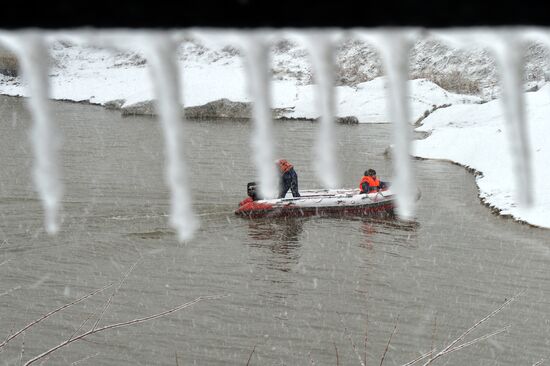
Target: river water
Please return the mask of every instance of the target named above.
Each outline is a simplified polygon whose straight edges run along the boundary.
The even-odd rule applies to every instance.
[[[164,179],[164,148],[159,123],[150,117],[121,117],[120,113],[95,106],[58,102],[52,106],[64,137],[62,156],[65,191],[60,234],[48,237],[43,228],[43,210],[31,181],[32,153],[28,131],[31,124],[24,99],[0,96],[0,340],[44,314],[109,283],[126,281],[40,322],[6,345],[0,353],[0,365],[17,365],[71,337],[84,324],[80,333],[91,328],[106,303],[110,303],[98,326],[125,321],[157,313],[204,295],[228,295],[218,299],[205,300],[183,310],[149,322],[95,334],[52,353],[45,365],[246,365],[250,357],[250,365],[360,365],[359,358],[367,355],[367,364],[379,364],[395,324],[397,328],[383,362],[387,365],[401,365],[434,348],[442,348],[513,295],[522,293],[515,301],[467,337],[466,341],[509,325],[509,331],[435,361],[444,365],[531,365],[550,356],[550,232],[497,216],[479,202],[473,176],[462,168],[447,162],[414,160],[421,197],[417,205],[417,220],[413,223],[352,218],[316,218],[252,221],[232,215],[237,203],[246,196],[246,183],[254,178],[250,145],[251,123],[244,121],[194,121],[187,125],[186,153],[194,206],[202,224],[194,239],[181,245],[168,225],[169,195]],[[391,159],[383,154],[391,139],[391,125],[339,125],[336,129],[341,187],[355,187],[366,167],[374,167],[383,181],[392,175]],[[317,125],[311,121],[276,122],[274,129],[277,153],[295,164],[301,189],[321,187],[313,172],[313,149]]]

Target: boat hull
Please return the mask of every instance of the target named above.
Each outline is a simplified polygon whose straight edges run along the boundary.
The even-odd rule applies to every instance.
[[[365,216],[386,217],[394,215],[394,196],[389,189],[384,191],[367,194],[359,194],[358,190],[349,189],[351,190],[311,190],[301,192],[302,196],[298,198],[291,197],[280,199],[252,201],[246,203],[234,211],[236,215],[247,218],[280,217],[328,216]]]

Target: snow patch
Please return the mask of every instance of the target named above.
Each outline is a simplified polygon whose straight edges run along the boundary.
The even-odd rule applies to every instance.
[[[527,129],[529,136],[533,170],[533,194],[534,202],[531,208],[522,208],[516,205],[514,188],[515,174],[520,174],[513,167],[513,158],[507,135],[509,126],[505,122],[500,99],[483,104],[454,105],[444,109],[437,110],[425,119],[422,126],[418,127],[416,131],[432,132],[426,139],[415,141],[413,145],[413,155],[425,158],[450,160],[483,173],[476,177],[480,197],[484,202],[504,215],[510,215],[516,219],[538,226],[550,228],[550,172],[547,167],[550,156],[547,140],[550,133],[550,125],[546,119],[550,113],[550,86],[545,86],[536,92],[525,93]],[[518,189],[528,189],[523,186]]]

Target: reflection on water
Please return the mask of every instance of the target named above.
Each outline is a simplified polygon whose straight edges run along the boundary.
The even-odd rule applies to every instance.
[[[352,221],[356,221],[360,223],[359,229],[362,239],[358,245],[367,249],[372,249],[375,242],[383,243],[390,242],[394,245],[396,244],[410,247],[414,247],[416,240],[417,231],[420,226],[419,222],[412,220],[405,221],[401,220],[396,217],[379,218],[369,217],[351,217],[349,218],[343,218]]]
[[[254,248],[264,249],[268,249],[273,255],[267,258],[267,266],[284,272],[288,272],[298,263],[300,256],[299,250],[301,246],[300,238],[303,231],[304,219],[292,218],[281,218],[276,220],[270,219],[252,220],[248,220],[248,233],[250,239],[249,245]]]
[[[249,234],[250,238],[260,240],[278,240],[284,242],[300,242],[300,236],[303,230],[303,219],[288,217],[290,218],[271,219],[249,220]]]
[[[368,249],[373,249],[373,237],[377,232],[375,225],[372,221],[363,220],[362,223],[361,227],[361,231],[363,235],[363,239],[360,244],[360,246],[365,248]]]

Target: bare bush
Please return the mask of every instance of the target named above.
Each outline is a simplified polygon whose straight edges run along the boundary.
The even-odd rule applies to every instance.
[[[337,86],[346,85],[352,86],[364,82],[372,80],[382,75],[382,65],[378,54],[373,48],[359,41],[351,40],[342,43],[336,48],[335,82]]]
[[[458,70],[453,70],[446,73],[435,71],[419,71],[411,74],[411,79],[424,78],[429,80],[446,90],[454,93],[476,95],[482,91],[481,82],[465,75]]]
[[[241,55],[241,51],[237,48],[229,45],[227,45],[220,50],[225,53],[229,56],[237,56]]]
[[[273,52],[278,54],[285,53],[289,51],[293,48],[296,47],[296,44],[287,39],[283,39],[276,42],[273,46]]]
[[[0,48],[0,73],[9,76],[17,76],[19,72],[19,63],[17,57],[12,53],[6,50]]]
[[[136,52],[128,52],[118,55],[119,61],[115,62],[114,67],[140,66],[146,65],[147,61],[142,55]]]

